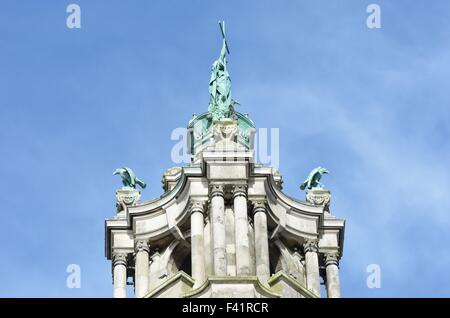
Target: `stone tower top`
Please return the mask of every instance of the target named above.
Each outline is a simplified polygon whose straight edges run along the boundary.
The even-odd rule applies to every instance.
[[[306,201],[298,200],[283,193],[281,176],[276,168],[254,163],[254,145],[255,125],[249,117],[234,110],[235,103],[231,98],[231,83],[226,67],[226,56],[229,52],[225,36],[224,25],[220,23],[223,37],[222,53],[214,63],[210,84],[210,99],[208,111],[191,119],[188,124],[188,148],[192,156],[192,163],[183,167],[174,167],[166,170],[162,181],[164,194],[149,201],[140,201],[140,191],[133,187],[117,190],[116,195],[116,216],[105,221],[105,255],[112,263],[114,297],[126,297],[130,277],[136,297],[215,297],[228,298],[295,297],[321,297],[321,277],[326,285],[327,297],[340,297],[339,260],[343,253],[345,221],[334,216],[330,209],[330,191],[320,188],[320,176],[326,171],[321,168],[313,171],[305,182],[307,193]],[[133,185],[134,175],[129,174],[125,184]]]

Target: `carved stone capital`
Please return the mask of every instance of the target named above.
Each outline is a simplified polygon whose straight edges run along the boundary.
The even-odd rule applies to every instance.
[[[254,201],[253,204],[253,214],[255,214],[259,212],[265,213],[267,212],[266,203],[266,202],[262,200],[260,201]]]
[[[115,253],[114,252],[112,261],[113,267],[114,267],[118,265],[122,265],[127,266],[127,254],[123,253]]]
[[[247,197],[247,185],[234,185],[232,188],[233,198],[235,198],[239,196]]]
[[[316,240],[306,240],[303,245],[303,248],[305,253],[312,252],[317,253],[318,251],[318,241]]]
[[[335,265],[339,267],[339,260],[340,258],[338,253],[325,253],[324,255],[324,259],[325,265],[326,267],[330,265]]]
[[[218,185],[214,184],[210,186],[210,196],[211,198],[217,196],[225,197],[224,196],[224,189],[223,185]]]
[[[135,252],[138,253],[144,251],[146,251],[148,253],[150,252],[150,248],[147,240],[136,240],[135,245]]]
[[[196,213],[194,212],[199,212],[203,214],[205,214],[205,202],[203,201],[192,200],[190,204],[190,210],[191,214]]]

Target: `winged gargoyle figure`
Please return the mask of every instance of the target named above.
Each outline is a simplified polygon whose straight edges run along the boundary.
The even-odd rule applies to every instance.
[[[328,174],[329,172],[327,169],[319,166],[313,169],[308,176],[308,178],[300,185],[300,189],[303,190],[307,189],[310,190],[310,189],[323,188],[323,186],[320,182],[321,178],[324,174]]]
[[[124,168],[119,168],[114,171],[113,175],[120,175],[122,179],[122,182],[125,187],[130,187],[135,189],[137,183],[143,190],[146,186],[146,185],[143,181],[139,180],[131,169],[127,167],[122,167]]]

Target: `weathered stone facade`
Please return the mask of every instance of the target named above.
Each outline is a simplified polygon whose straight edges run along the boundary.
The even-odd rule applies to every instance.
[[[327,297],[340,297],[339,274],[339,260],[343,252],[344,230],[345,222],[333,216],[330,210],[330,193],[326,190],[309,190],[306,201],[297,200],[284,194],[281,188],[281,175],[274,169],[253,162],[253,124],[247,117],[237,113],[236,119],[225,119],[212,124],[206,113],[189,122],[190,134],[189,145],[192,155],[192,164],[184,167],[168,169],[163,178],[163,188],[165,192],[161,197],[147,202],[140,202],[140,193],[117,192],[117,216],[105,222],[106,242],[106,257],[112,261],[114,297],[126,297],[126,284],[129,279],[134,285],[135,297],[320,297],[321,278],[326,285]]]

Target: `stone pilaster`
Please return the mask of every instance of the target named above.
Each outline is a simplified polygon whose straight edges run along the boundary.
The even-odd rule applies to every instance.
[[[318,296],[320,296],[320,277],[319,273],[318,250],[318,244],[317,240],[306,240],[303,246],[304,252],[305,254],[306,272],[307,287]]]
[[[126,293],[127,271],[127,255],[124,253],[114,253],[113,258],[113,279],[114,289],[113,298],[126,298]]]
[[[327,298],[341,298],[340,291],[339,268],[339,255],[336,253],[325,253],[324,257],[326,272],[326,282]]]
[[[198,287],[204,282],[206,278],[205,261],[204,238],[204,203],[199,201],[194,201],[191,205],[191,256],[192,276],[195,281],[194,288]]]
[[[212,185],[210,189],[211,210],[211,214],[213,247],[213,261],[214,275],[219,276],[226,276],[227,268],[226,260],[226,256],[225,215],[224,190],[222,185]]]
[[[236,267],[237,275],[250,275],[250,253],[249,232],[247,204],[247,187],[243,185],[238,185],[233,187],[234,212],[235,218],[235,235],[236,257]]]
[[[267,218],[267,211],[266,206],[264,201],[256,201],[253,206],[254,222],[255,243],[254,244],[255,248],[256,268],[256,274],[260,281],[265,284],[270,277],[270,265],[269,252],[268,241]]]
[[[135,260],[135,297],[140,298],[147,294],[149,285],[149,253],[150,251],[148,243],[146,240],[137,240],[135,243],[135,251],[136,255]]]

